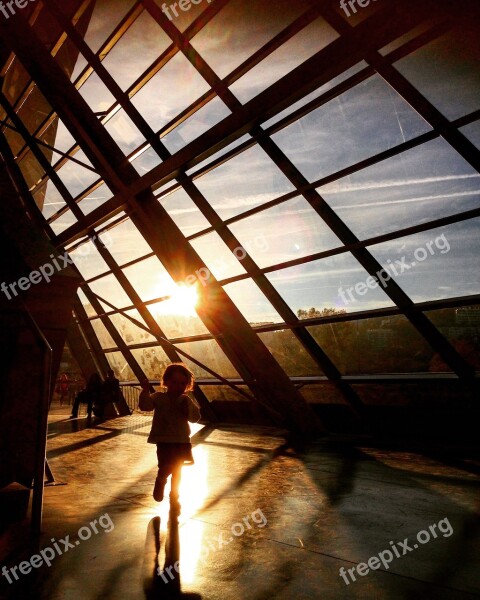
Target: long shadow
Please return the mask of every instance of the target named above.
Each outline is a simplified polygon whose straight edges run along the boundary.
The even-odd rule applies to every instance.
[[[196,593],[188,592],[182,592],[181,588],[180,543],[178,520],[178,510],[170,508],[166,538],[162,549],[161,528],[160,517],[154,517],[148,525],[144,559],[143,578],[143,588],[146,600],[156,600],[182,598],[189,598],[193,600],[201,600],[202,596]]]
[[[135,425],[131,425],[125,428],[113,429],[104,428],[104,423],[99,423],[98,425],[88,428],[96,431],[108,431],[106,433],[87,440],[83,440],[54,450],[48,450],[47,455],[48,459],[63,455],[64,454],[94,445],[100,442],[103,442],[123,434],[132,432],[137,429],[145,427],[149,423],[143,423]],[[84,430],[87,429],[85,426]]]
[[[309,463],[309,459],[315,459],[315,453],[290,454],[302,462],[307,469],[320,472],[331,476],[321,482],[313,481],[319,490],[325,495],[331,506],[338,504],[349,495],[355,494],[358,483],[364,480],[393,485],[391,489],[402,485],[418,489],[422,487],[418,480],[424,478],[444,484],[449,483],[477,487],[480,483],[474,480],[431,474],[413,472],[405,469],[388,466],[362,451],[353,444],[344,443],[340,444],[330,441],[323,445],[322,454],[333,453],[336,459],[341,461],[341,465],[336,465],[334,470],[326,469],[316,469]],[[469,511],[462,517],[452,517],[450,521],[455,521],[454,535],[447,539],[442,538],[449,546],[444,558],[424,580],[392,571],[383,571],[399,581],[404,580],[403,598],[414,600],[438,592],[439,595],[452,592],[469,596],[473,594],[452,586],[451,581],[461,565],[468,563],[474,555],[480,529],[479,511],[480,501],[478,501],[475,512]],[[265,600],[279,596],[284,593],[293,580],[298,580],[301,563],[296,562],[294,566],[290,560],[275,563],[275,572],[278,576],[278,580],[260,594],[252,594],[252,600]],[[378,475],[357,477],[358,466],[366,461],[379,464],[381,468]],[[316,541],[316,533],[304,536],[303,542],[306,548],[314,548]],[[382,548],[365,546],[365,556],[375,556]],[[358,562],[338,557],[339,562],[355,565]],[[359,522],[357,528],[360,537],[366,524]],[[240,559],[246,564],[252,558],[247,555]],[[355,530],[355,515],[352,513],[352,530]],[[384,475],[396,475],[390,480],[384,479]],[[312,550],[315,554],[324,555],[320,550]],[[398,473],[404,479],[401,483],[398,479]],[[458,505],[452,505],[458,512]],[[248,550],[244,547],[244,552],[248,555]],[[322,518],[322,514],[318,513],[317,517]],[[388,496],[384,501],[388,504]],[[369,443],[369,447],[376,446]]]

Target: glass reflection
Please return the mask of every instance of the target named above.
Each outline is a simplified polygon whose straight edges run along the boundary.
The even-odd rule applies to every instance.
[[[396,146],[429,130],[429,125],[410,107],[408,103],[385,82],[380,76],[376,75],[344,93],[274,135],[273,138],[280,147],[309,181],[314,181],[385,150]]]
[[[314,338],[343,375],[348,375],[390,373],[404,373],[427,372],[434,354],[433,349],[404,316],[397,315],[373,319],[368,319],[321,325],[308,328]]]
[[[377,164],[318,189],[322,196],[361,240],[372,237],[449,215],[459,213],[476,208],[480,205],[480,176],[444,139],[440,138]]]
[[[305,199],[300,197],[269,209],[243,220],[231,224],[230,228],[248,253],[261,268],[292,260],[341,246],[342,243]]]
[[[453,120],[480,108],[480,48],[478,42],[478,32],[472,22],[469,26],[466,21],[461,29],[455,29],[406,57],[395,63],[395,67],[441,112],[449,119]]]
[[[369,249],[399,286],[416,302],[476,294],[480,293],[480,279],[478,271],[478,256],[480,249],[479,227],[480,219],[476,218],[445,227],[424,232],[373,246]]]
[[[263,150],[258,147],[254,146],[197,179],[195,183],[211,205],[222,218],[226,219],[256,207],[293,190],[293,186]]]

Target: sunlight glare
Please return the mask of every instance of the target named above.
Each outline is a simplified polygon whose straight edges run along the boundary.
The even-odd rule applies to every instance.
[[[175,285],[172,289],[168,291],[169,299],[155,305],[154,311],[160,315],[173,315],[192,316],[196,315],[195,308],[199,299],[196,286]]]

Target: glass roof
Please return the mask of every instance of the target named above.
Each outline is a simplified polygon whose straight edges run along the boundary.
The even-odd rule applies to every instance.
[[[85,313],[76,315],[81,327],[97,338],[108,362],[125,381],[140,372],[155,379],[177,350],[201,380],[234,379],[247,384],[259,377],[241,340],[255,352],[266,351],[286,376],[318,382],[332,377],[430,373],[440,371],[467,377],[477,366],[480,322],[461,315],[479,310],[480,286],[478,271],[480,207],[480,71],[479,32],[473,21],[440,8],[435,16],[416,10],[377,6],[351,18],[335,2],[297,1],[271,0],[215,0],[171,2],[101,0],[86,2],[69,0],[58,14],[45,6],[27,7],[23,15],[30,19],[31,35],[23,46],[8,38],[1,43],[11,54],[3,66],[0,114],[2,131],[38,211],[43,214],[45,231],[59,249],[68,248],[83,281],[79,297]],[[41,65],[34,57],[41,51],[51,55]],[[62,92],[54,86],[62,73]]]

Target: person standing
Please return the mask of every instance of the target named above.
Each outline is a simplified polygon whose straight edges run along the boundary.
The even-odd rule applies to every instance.
[[[102,381],[98,373],[92,373],[84,390],[81,390],[77,395],[74,402],[70,418],[77,418],[79,406],[81,402],[87,404],[87,412],[88,418],[91,418],[93,407],[93,405],[98,403],[100,401],[102,388]]]

